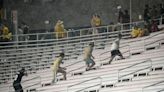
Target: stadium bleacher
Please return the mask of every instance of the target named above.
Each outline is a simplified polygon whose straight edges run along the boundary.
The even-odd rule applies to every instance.
[[[120,30],[123,35],[123,40],[121,40],[121,46],[120,51],[122,52],[126,59],[120,61],[118,57],[109,65],[105,64],[109,61],[110,55],[110,48],[112,40],[115,39],[116,35],[119,31],[113,32],[109,32],[93,35],[83,35],[79,37],[65,38],[57,41],[52,39],[47,42],[46,41],[30,41],[33,42],[37,42],[34,44],[23,44],[19,45],[15,41],[13,45],[6,46],[7,49],[0,49],[0,56],[0,92],[14,92],[12,85],[12,82],[16,72],[23,66],[27,69],[28,76],[23,78],[22,84],[25,92],[31,92],[163,92],[164,88],[164,57],[164,30],[150,34],[150,36],[142,37],[141,38],[129,39],[130,35],[130,30]],[[64,51],[66,55],[63,66],[67,68],[67,80],[63,81],[61,74],[58,74],[58,82],[53,85],[51,84],[52,78],[52,72],[50,67],[55,56],[56,56],[63,51]],[[83,49],[88,43],[93,41],[95,42],[95,48],[93,54],[96,58],[96,65],[94,66],[94,70],[89,71],[85,71],[85,63],[82,57]],[[159,25],[159,27],[163,27],[163,25]]]

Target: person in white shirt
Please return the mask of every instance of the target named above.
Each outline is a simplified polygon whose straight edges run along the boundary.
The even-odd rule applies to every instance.
[[[84,50],[84,61],[85,61],[87,66],[86,71],[90,70],[95,64],[94,59],[93,61],[94,58],[92,54],[93,49],[94,45],[94,43],[92,42],[88,45],[90,46],[85,47]]]
[[[111,57],[109,63],[110,64],[114,58],[114,57],[118,55],[119,57],[120,55],[121,59],[125,59],[124,58],[119,49],[120,39],[121,41],[122,36],[119,32],[118,37],[118,38],[114,40],[113,44],[112,42],[111,51]]]
[[[51,68],[52,68],[53,72],[53,78],[52,83],[56,83],[57,82],[56,77],[58,72],[63,74],[64,78],[65,81],[66,79],[66,70],[65,72],[66,68],[62,67],[60,67],[60,64],[63,63],[62,61],[65,55],[63,54],[65,53],[60,53],[59,57],[55,59]]]

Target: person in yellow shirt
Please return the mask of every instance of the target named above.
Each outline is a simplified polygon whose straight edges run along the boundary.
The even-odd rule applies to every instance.
[[[63,22],[64,21],[58,20],[56,24],[54,30],[55,28],[55,32],[56,34],[55,33],[57,40],[58,38],[62,38],[66,37],[65,29],[64,28]]]
[[[2,31],[2,40],[4,41],[8,41],[12,40],[12,33],[10,32],[9,31],[8,27],[4,25]]]
[[[144,30],[143,30],[140,28],[136,26],[132,29],[132,30],[131,34],[132,38],[141,37],[144,35]]]
[[[98,33],[98,29],[94,28],[95,27],[99,27],[101,24],[101,19],[99,15],[95,14],[92,16],[91,22],[91,26],[95,29],[93,29],[93,34],[97,34]]]
[[[56,83],[57,81],[56,76],[57,78],[57,73],[62,73],[64,76],[64,80],[66,80],[66,70],[65,72],[66,68],[62,67],[60,67],[60,64],[63,63],[62,61],[65,55],[63,54],[65,53],[60,53],[59,57],[55,59],[51,68],[52,68],[53,74],[53,78],[52,83]]]

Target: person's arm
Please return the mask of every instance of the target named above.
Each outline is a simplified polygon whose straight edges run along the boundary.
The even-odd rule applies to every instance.
[[[65,67],[61,67],[60,64],[61,62],[63,65],[64,61],[63,63],[62,58],[59,63],[59,68],[66,70],[66,68]]]
[[[66,68],[64,67],[60,67],[59,65],[59,68],[66,70]]]
[[[28,76],[27,72],[26,70],[23,74],[23,75]]]
[[[91,57],[94,59],[95,59],[93,55],[91,53]]]
[[[93,51],[93,47],[91,50],[91,56],[94,60],[94,57],[92,53]]]

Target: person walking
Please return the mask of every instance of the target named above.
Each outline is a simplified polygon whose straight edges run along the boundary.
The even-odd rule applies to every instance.
[[[117,55],[121,57],[121,59],[125,59],[124,58],[122,54],[119,49],[120,39],[121,41],[122,36],[119,32],[118,37],[118,38],[114,40],[113,44],[112,42],[111,51],[111,57],[109,63],[110,65],[115,56],[117,56]]]
[[[90,46],[85,47],[84,50],[84,60],[87,66],[86,71],[90,70],[95,64],[94,59],[93,61],[94,58],[92,54],[93,50],[94,44],[92,41],[89,45]]]
[[[15,92],[23,92],[23,89],[21,83],[22,78],[25,74],[27,77],[27,73],[25,73],[25,68],[22,68],[17,74],[14,80],[13,85]]]
[[[62,67],[60,67],[60,64],[63,63],[62,61],[65,55],[63,54],[65,53],[60,53],[59,57],[55,59],[52,66],[53,74],[53,78],[52,83],[56,83],[57,82],[56,75],[57,77],[57,73],[62,73],[64,77],[64,80],[66,80],[66,70],[65,72],[66,68]]]

